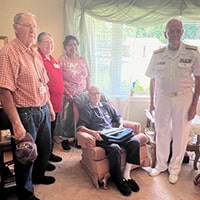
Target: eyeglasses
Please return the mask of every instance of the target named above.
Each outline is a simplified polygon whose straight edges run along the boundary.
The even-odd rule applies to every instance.
[[[53,45],[55,43],[48,41],[43,41],[40,43],[47,45]]]
[[[179,34],[183,32],[183,29],[176,28],[178,29],[171,29],[170,31],[170,29],[166,32],[169,34],[176,34],[174,33]]]
[[[24,24],[16,23],[18,25],[22,26],[26,28],[30,28],[29,29],[37,31],[39,28],[37,26],[28,24]]]
[[[96,93],[89,93],[89,95],[94,96],[100,96],[102,94],[98,92]]]

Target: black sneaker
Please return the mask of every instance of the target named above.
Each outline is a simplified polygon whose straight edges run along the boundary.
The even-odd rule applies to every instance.
[[[48,164],[46,168],[46,171],[54,171],[56,168],[53,164],[49,163]]]
[[[51,176],[43,176],[39,177],[33,178],[32,182],[34,183],[32,184],[42,184],[46,185],[53,184],[55,182],[55,178]]]
[[[130,187],[133,192],[138,192],[140,189],[139,185],[132,179],[130,179],[126,180],[127,183],[129,187]]]
[[[69,144],[69,141],[67,140],[63,140],[61,143],[62,148],[65,150],[70,150],[71,148]]]
[[[121,193],[122,194],[125,196],[130,196],[132,192],[130,186],[129,188],[128,184],[126,180],[124,180],[120,183],[116,183],[116,185],[118,189]]]
[[[52,152],[49,159],[49,161],[54,162],[58,162],[62,161],[62,158],[60,156],[54,155]]]

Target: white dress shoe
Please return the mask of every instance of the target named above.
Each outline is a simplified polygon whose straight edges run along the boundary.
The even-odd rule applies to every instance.
[[[175,184],[178,180],[178,175],[172,174],[170,174],[168,179],[171,184]]]
[[[160,171],[155,168],[153,168],[149,174],[150,176],[155,177],[157,176],[162,172]]]

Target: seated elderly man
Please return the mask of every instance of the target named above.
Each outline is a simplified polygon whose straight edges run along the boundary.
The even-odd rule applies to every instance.
[[[127,196],[131,195],[132,191],[134,192],[138,192],[140,188],[136,182],[131,178],[130,173],[132,164],[140,165],[140,155],[139,157],[140,144],[138,140],[134,137],[132,137],[127,141],[119,145],[115,143],[108,144],[101,136],[101,131],[104,129],[108,129],[112,128],[112,123],[117,123],[122,128],[122,118],[120,114],[118,114],[116,110],[107,103],[103,102],[100,102],[100,98],[101,94],[99,89],[95,86],[91,86],[88,92],[89,98],[89,103],[81,111],[79,120],[77,126],[79,131],[82,131],[90,134],[96,138],[96,146],[104,148],[109,161],[109,170],[111,177],[119,191],[124,195]],[[124,171],[125,172],[121,172],[121,157],[120,153],[122,146],[126,150],[127,154],[126,161],[126,165]]]

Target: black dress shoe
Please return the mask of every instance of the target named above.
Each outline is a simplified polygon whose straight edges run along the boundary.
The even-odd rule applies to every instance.
[[[50,156],[49,161],[55,162],[59,162],[63,160],[62,159],[60,156],[54,155],[53,152]]]
[[[27,200],[40,200],[40,199],[36,197],[34,195]]]
[[[129,179],[126,181],[128,185],[131,189],[133,192],[138,192],[140,189],[139,185],[132,179]]]
[[[31,192],[25,189],[20,190],[22,189],[18,190],[17,193],[17,199],[20,200],[41,200],[35,196],[34,196],[33,192]]]
[[[32,195],[28,197],[22,196],[24,197],[18,197],[18,200],[40,200],[40,199],[33,195]]]
[[[53,184],[55,182],[55,178],[51,176],[43,176],[41,177],[33,178],[33,180],[32,180],[34,184],[42,184],[46,185]]]
[[[46,168],[46,171],[54,171],[56,168],[53,164],[49,163],[48,164]]]
[[[116,185],[118,189],[121,193],[122,194],[125,196],[130,196],[132,192],[130,186],[129,188],[128,184],[126,180],[124,180],[120,183],[116,183]]]
[[[62,148],[65,150],[70,150],[71,148],[69,144],[69,141],[67,140],[63,140],[61,143]]]

